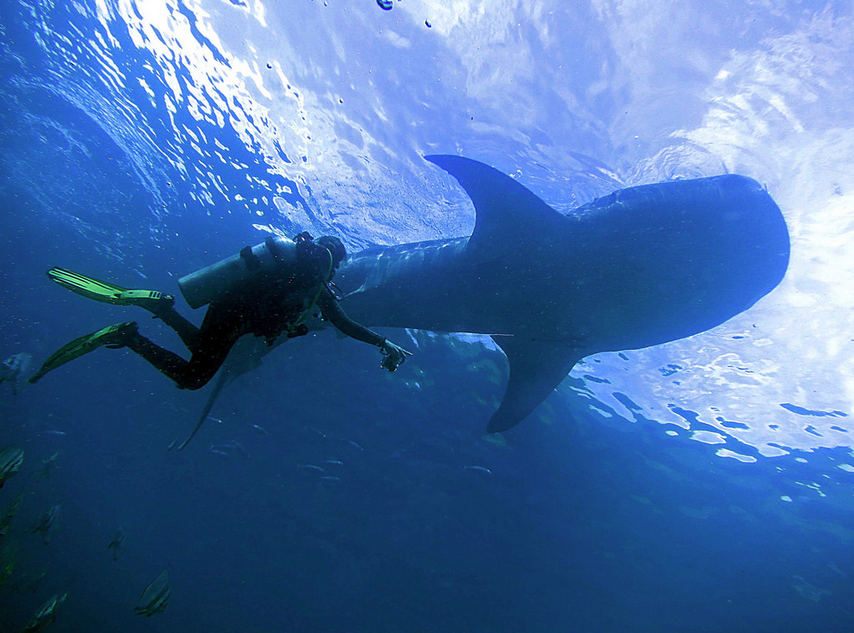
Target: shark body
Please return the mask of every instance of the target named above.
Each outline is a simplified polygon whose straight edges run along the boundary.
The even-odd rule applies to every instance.
[[[336,274],[336,284],[345,294],[341,305],[351,317],[370,327],[401,327],[449,333],[462,332],[491,335],[509,360],[510,374],[503,400],[487,425],[488,432],[501,432],[518,424],[556,388],[580,359],[599,352],[639,349],[687,337],[719,325],[747,309],[781,282],[789,262],[789,237],[784,218],[769,194],[754,179],[733,175],[655,184],[620,190],[562,215],[512,178],[480,162],[456,156],[439,155],[425,157],[455,177],[475,204],[476,222],[472,236],[368,249],[351,256]],[[215,382],[193,433],[176,447],[181,451],[202,426],[222,390],[241,375],[260,366],[263,357],[286,339],[282,337],[272,348],[256,337],[243,337],[233,349]],[[314,319],[308,323],[313,330],[327,325]]]
[[[457,156],[437,155],[425,157],[455,177],[471,199],[476,211],[475,229],[470,237],[368,249],[352,256],[339,270],[335,281],[344,293],[342,307],[354,319],[370,327],[394,327],[491,335],[509,359],[510,373],[505,396],[486,427],[489,432],[505,431],[520,422],[561,383],[579,359],[600,352],[640,349],[684,338],[713,328],[752,306],[781,282],[789,261],[789,235],[782,213],[767,191],[752,179],[736,175],[670,182],[623,189],[562,215],[514,179],[482,163]]]

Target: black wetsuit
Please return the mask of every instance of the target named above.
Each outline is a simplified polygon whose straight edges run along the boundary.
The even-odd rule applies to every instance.
[[[347,317],[326,284],[329,267],[329,253],[322,245],[310,244],[298,251],[296,268],[292,270],[258,276],[249,283],[223,296],[209,306],[201,327],[197,328],[170,306],[155,313],[162,321],[175,330],[192,354],[189,361],[159,346],[137,333],[130,335],[124,343],[184,389],[200,389],[211,379],[222,365],[235,342],[246,333],[265,338],[270,346],[280,335],[299,336],[307,331],[297,323],[306,310],[319,309],[322,316],[346,336],[380,347],[386,342],[384,338]]]

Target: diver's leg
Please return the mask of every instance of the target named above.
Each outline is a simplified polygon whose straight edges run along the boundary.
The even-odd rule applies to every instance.
[[[137,332],[133,335],[125,338],[124,345],[145,359],[162,373],[171,379],[180,387],[184,382],[189,362],[176,354],[155,344]]]
[[[204,337],[200,342],[189,361],[172,352],[157,345],[141,335],[137,333],[124,341],[126,346],[135,352],[176,383],[179,388],[193,390],[203,387],[216,373],[226,358],[235,340]]]
[[[136,332],[124,340],[125,345],[144,358],[159,370],[174,381],[180,388],[193,390],[201,388],[214,376],[225,360],[234,343],[244,332],[243,314],[240,310],[212,306],[208,311],[200,330],[186,322],[195,329],[191,360],[187,361],[177,355],[155,344]],[[181,317],[174,310],[174,317],[167,318]]]
[[[195,352],[200,340],[200,329],[184,317],[171,305],[160,305],[157,310],[148,309],[154,316],[162,321],[176,332],[184,344],[191,352]]]

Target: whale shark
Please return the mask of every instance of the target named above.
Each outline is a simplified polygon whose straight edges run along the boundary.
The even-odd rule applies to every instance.
[[[580,360],[595,353],[634,350],[674,341],[712,329],[751,307],[780,283],[789,265],[790,239],[783,215],[765,188],[751,178],[733,174],[624,188],[562,215],[519,182],[482,162],[454,155],[431,155],[424,157],[455,178],[473,202],[476,218],[471,236],[365,249],[347,258],[334,278],[342,296],[341,305],[350,317],[367,326],[418,329],[442,333],[473,333],[491,336],[509,361],[509,376],[501,403],[486,425],[489,433],[506,431],[523,420],[556,389]],[[179,446],[180,451],[200,428],[221,391],[237,377],[261,364],[261,359],[274,348],[250,336],[247,343],[228,357],[192,434]],[[310,329],[322,329],[327,324],[312,319]]]
[[[370,248],[351,256],[336,274],[336,285],[343,291],[342,306],[349,316],[370,327],[393,327],[490,335],[507,357],[510,372],[503,399],[487,424],[487,432],[504,432],[522,421],[557,387],[581,359],[600,352],[634,350],[667,343],[712,329],[751,307],[781,282],[789,264],[790,240],[783,214],[764,187],[751,178],[732,174],[706,178],[680,180],[621,189],[562,215],[516,180],[483,163],[455,155],[432,155],[424,157],[454,177],[474,204],[476,224],[470,237]]]

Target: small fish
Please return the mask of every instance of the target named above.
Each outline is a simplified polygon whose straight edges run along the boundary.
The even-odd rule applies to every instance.
[[[59,430],[53,429],[49,429],[51,430],[46,430],[39,433],[39,435],[67,436],[66,432]]]
[[[20,506],[24,495],[24,491],[21,491],[9,506],[1,519],[0,517],[0,542],[9,533],[12,521]]]
[[[234,451],[240,452],[245,458],[250,459],[251,457],[247,450],[238,442],[233,440],[226,444],[211,444],[209,451],[217,453],[225,453],[230,456]]]
[[[318,480],[333,482],[340,482],[341,478],[340,477],[332,476],[323,476],[318,478],[320,479]]]
[[[39,471],[37,478],[38,482],[49,479],[52,471],[56,468],[56,463],[59,453],[57,451],[46,460],[42,460],[42,466]]]
[[[309,464],[300,464],[296,466],[299,469],[306,470],[310,470],[318,472],[324,472],[323,468],[315,465]]]
[[[222,424],[224,422],[220,419],[212,416],[208,416],[207,419],[208,420],[214,423],[218,424]]]
[[[115,533],[113,538],[106,548],[110,550],[113,560],[118,561],[122,556],[124,549],[124,543],[126,536],[122,528],[119,528]]]
[[[19,353],[11,356],[4,361],[0,367],[0,383],[8,381],[11,385],[13,395],[17,395],[19,379],[27,372],[32,362],[32,358],[30,354],[24,353]]]
[[[492,471],[487,468],[480,466],[475,465],[473,466],[466,465],[465,467],[464,465],[464,470],[473,470],[483,472],[487,474],[492,474]]]
[[[251,459],[251,457],[249,453],[240,443],[235,440],[231,440],[231,444],[239,450],[247,459]]]
[[[56,620],[55,608],[67,598],[67,593],[60,596],[57,594],[51,598],[39,609],[31,620],[24,629],[24,633],[34,633],[44,629]]]
[[[19,447],[12,445],[7,445],[0,452],[0,487],[1,489],[6,481],[18,472],[23,462],[24,456],[24,451]]]
[[[252,424],[252,428],[253,428],[261,434],[264,435],[268,434],[268,432],[265,428],[261,426],[256,424]]]
[[[136,615],[143,615],[150,617],[156,614],[161,613],[165,610],[171,593],[167,571],[163,571],[159,576],[146,587],[142,594],[134,611]]]
[[[212,447],[211,448],[209,452],[210,452],[221,457],[222,458],[226,459],[230,459],[231,455],[228,453],[224,451],[216,449]]]
[[[322,437],[327,438],[326,434],[319,430],[313,427],[304,427],[306,428],[311,431],[312,431]]]
[[[326,460],[325,462],[326,464],[343,466],[343,462],[338,460]]]
[[[364,448],[354,441],[350,440],[348,440],[347,443],[351,445],[361,451],[364,451]]]
[[[31,531],[32,534],[38,533],[41,535],[42,543],[47,546],[50,542],[51,530],[59,516],[61,511],[61,506],[58,504],[52,507],[41,516],[38,524]]]
[[[13,541],[0,546],[0,588],[2,588],[11,575],[15,568],[17,560],[18,545],[17,541]]]

